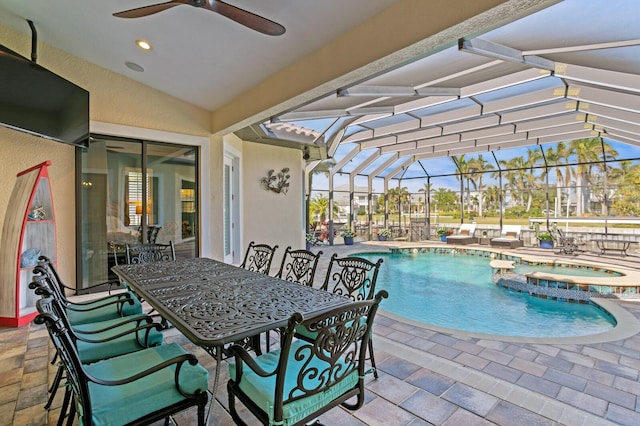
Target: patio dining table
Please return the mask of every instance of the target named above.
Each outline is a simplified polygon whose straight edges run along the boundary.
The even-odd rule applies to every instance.
[[[217,365],[212,393],[215,397],[219,379],[220,363],[225,353],[225,346],[234,342],[245,341],[268,331],[286,326],[289,318],[294,312],[300,312],[305,318],[351,302],[349,298],[315,288],[304,286],[264,274],[258,273],[208,258],[195,258],[172,261],[113,266],[112,271],[137,294],[141,297],[165,319],[195,344],[201,347],[216,359]]]

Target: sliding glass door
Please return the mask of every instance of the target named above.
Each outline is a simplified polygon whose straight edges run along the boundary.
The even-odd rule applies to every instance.
[[[127,244],[153,243],[175,243],[177,258],[191,258],[198,256],[198,224],[197,147],[165,144],[146,141],[94,136],[89,148],[81,152],[81,176],[78,229],[81,248],[78,261],[78,287],[83,288],[115,278],[110,271],[111,266],[125,261],[125,248]]]

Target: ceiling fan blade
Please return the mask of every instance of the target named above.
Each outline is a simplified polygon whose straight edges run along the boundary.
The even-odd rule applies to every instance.
[[[224,16],[242,25],[267,35],[277,36],[285,33],[285,28],[281,25],[273,21],[240,8],[218,0],[208,0],[202,7]]]
[[[189,0],[171,0],[171,1],[163,3],[136,8],[112,14],[113,16],[123,18],[137,18],[146,16],[154,14],[176,6],[189,3]]]

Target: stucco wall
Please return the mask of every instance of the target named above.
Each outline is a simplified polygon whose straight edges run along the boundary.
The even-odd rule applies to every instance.
[[[303,191],[300,151],[285,149],[273,146],[245,142],[242,161],[243,186],[242,201],[242,246],[244,250],[251,240],[257,243],[277,244],[279,247],[274,260],[273,266],[280,262],[285,248],[290,245],[295,249],[304,248],[303,219],[302,211]],[[264,190],[260,183],[260,179],[265,176],[269,170],[273,169],[277,172],[286,167],[290,168],[289,191],[285,194]]]

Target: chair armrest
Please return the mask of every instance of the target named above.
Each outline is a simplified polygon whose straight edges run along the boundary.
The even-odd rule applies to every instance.
[[[88,335],[101,333],[134,323],[139,327],[141,323],[152,324],[154,319],[148,315],[139,315],[141,316],[120,317],[121,321],[116,324],[114,324],[97,329],[93,330],[83,330],[73,327],[73,330],[76,335],[83,334]]]
[[[118,386],[130,383],[148,376],[174,365],[176,366],[174,377],[175,384],[180,393],[185,394],[180,390],[179,381],[180,371],[183,364],[186,362],[193,366],[198,365],[198,359],[192,354],[186,353],[164,361],[152,367],[146,369],[128,377],[117,380],[107,380],[95,377],[87,372],[85,371],[86,379],[97,384],[105,386]]]
[[[263,369],[257,364],[253,358],[246,349],[239,345],[234,344],[227,349],[230,354],[234,356],[235,360],[236,377],[236,381],[239,381],[241,376],[242,376],[243,364],[245,364],[253,371],[257,374],[262,377],[267,377],[275,374],[275,370],[272,372],[268,372]]]
[[[121,332],[104,338],[98,339],[91,339],[87,337],[76,334],[76,339],[88,343],[104,343],[115,340],[128,335],[135,333],[139,343],[144,347],[146,347],[148,342],[149,334],[153,328],[154,329],[160,332],[163,330],[163,326],[159,323],[150,323],[127,330]],[[144,330],[144,334],[142,338],[139,336],[138,332],[143,332]],[[109,329],[118,328],[116,327],[112,327]]]
[[[74,305],[78,307],[91,307],[94,305],[104,303],[111,304],[115,302],[126,301],[131,300],[131,304],[133,304],[133,300],[131,294],[127,292],[123,292],[91,300],[83,301],[73,301],[66,299],[67,305]]]
[[[112,286],[120,286],[122,285],[121,281],[117,280],[108,281],[92,285],[78,290],[70,287],[62,283],[61,282],[62,287],[66,289],[75,291],[79,295],[86,294],[95,289],[102,286],[108,286],[107,290],[110,296],[112,290]]]
[[[77,312],[88,312],[106,307],[113,305],[121,305],[120,309],[125,303],[129,303],[130,305],[134,305],[134,302],[130,295],[122,294],[127,297],[119,297],[115,299],[107,300],[94,301],[93,304],[83,303],[78,303],[66,301],[65,306],[66,309]]]

